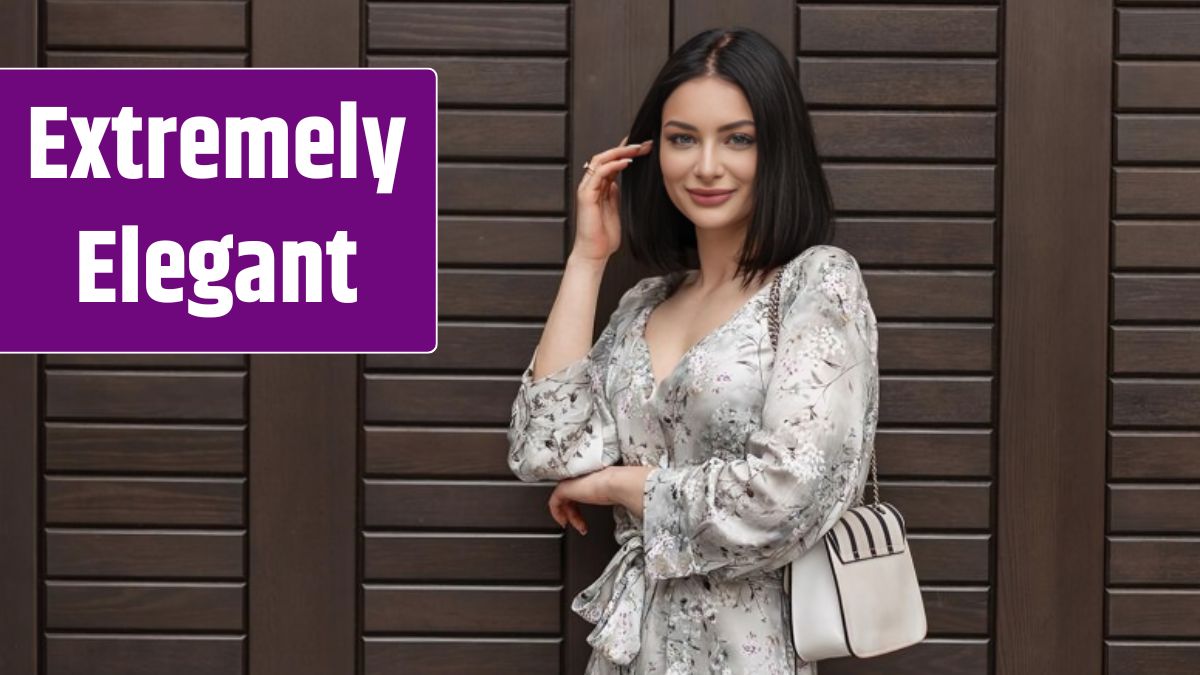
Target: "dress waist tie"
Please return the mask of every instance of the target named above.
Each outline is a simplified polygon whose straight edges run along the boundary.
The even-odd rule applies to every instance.
[[[640,531],[633,530],[631,536],[623,542],[598,579],[578,594],[572,602],[571,610],[595,626],[587,637],[587,642],[613,663],[627,665],[633,661],[641,647],[642,624],[647,589],[644,568],[643,539]]]

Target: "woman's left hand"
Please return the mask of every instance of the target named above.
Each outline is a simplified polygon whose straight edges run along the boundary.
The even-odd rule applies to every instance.
[[[569,521],[581,534],[586,534],[587,526],[578,508],[578,504],[607,505],[621,504],[630,510],[636,518],[642,515],[642,495],[646,475],[654,468],[646,466],[609,466],[599,471],[573,478],[565,479],[559,482],[552,493],[548,504],[551,515],[559,525],[565,527]]]

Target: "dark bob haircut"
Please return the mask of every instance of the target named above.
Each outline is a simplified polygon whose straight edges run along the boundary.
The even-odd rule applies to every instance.
[[[660,138],[663,104],[678,86],[696,77],[718,76],[738,86],[748,100],[757,134],[757,158],[753,197],[754,211],[739,258],[737,273],[746,286],[752,278],[789,261],[810,246],[831,243],[834,229],[832,197],[818,158],[813,130],[797,77],[786,58],[769,40],[750,28],[710,29],[694,36],[672,54],[654,80],[637,113],[628,134],[629,144]],[[649,154],[622,170],[620,178],[620,217],[624,236],[635,259],[666,271],[688,268],[696,252],[695,226],[672,202],[666,191],[658,158],[660,142],[656,142]]]

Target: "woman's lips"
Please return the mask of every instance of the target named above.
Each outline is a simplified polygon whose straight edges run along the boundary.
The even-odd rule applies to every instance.
[[[735,191],[731,190],[715,194],[705,194],[696,192],[689,189],[688,191],[693,200],[698,204],[702,206],[714,206],[722,204],[730,198]]]

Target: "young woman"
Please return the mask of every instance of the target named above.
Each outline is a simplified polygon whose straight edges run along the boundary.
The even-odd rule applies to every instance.
[[[599,579],[573,599],[572,610],[596,625],[587,640],[594,647],[587,674],[816,673],[816,665],[799,660],[792,645],[783,567],[813,546],[862,495],[873,449],[878,407],[877,328],[859,267],[849,252],[826,243],[832,238],[833,204],[817,157],[811,124],[793,72],[779,50],[750,30],[711,30],[693,37],[670,57],[648,92],[627,137],[641,142],[608,149],[590,159],[578,190],[576,239],[551,313],[511,409],[509,467],[522,481],[559,480],[548,505],[556,522],[587,532],[577,504],[613,505],[619,549]],[[625,237],[635,258],[658,266],[664,274],[643,279],[625,293],[596,343],[590,344],[599,285],[607,261]],[[778,347],[772,348],[768,324],[772,281],[778,277]]]

